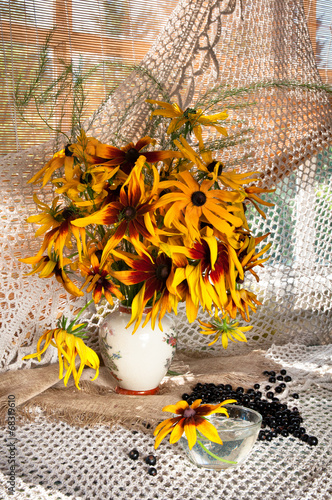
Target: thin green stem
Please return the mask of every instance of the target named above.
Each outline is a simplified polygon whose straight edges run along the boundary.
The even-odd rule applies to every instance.
[[[93,300],[94,299],[90,299],[90,301],[88,301],[86,305],[82,308],[74,319],[72,323],[76,323],[77,320],[81,315],[87,308],[88,307],[92,304]]]
[[[220,461],[231,464],[237,464],[237,462],[233,461],[228,461],[230,460],[223,459],[219,457],[207,449],[200,440],[197,439],[197,443],[201,446],[204,451],[214,458]]]

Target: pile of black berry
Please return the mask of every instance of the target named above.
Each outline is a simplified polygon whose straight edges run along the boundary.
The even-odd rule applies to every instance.
[[[281,402],[276,394],[281,394],[286,388],[288,383],[292,380],[285,370],[281,370],[278,375],[273,371],[266,371],[262,374],[268,377],[268,383],[274,385],[267,385],[261,390],[260,384],[255,384],[253,388],[250,388],[245,391],[243,387],[234,388],[229,384],[197,383],[190,394],[184,393],[181,398],[191,404],[197,399],[202,399],[202,403],[216,403],[221,402],[227,399],[236,399],[238,404],[257,411],[262,415],[262,427],[258,439],[262,441],[270,441],[279,435],[286,437],[291,435],[312,446],[318,445],[318,439],[314,436],[308,435],[303,425],[303,419],[297,407],[289,408],[286,402]],[[290,396],[296,400],[300,397],[295,393]]]
[[[147,471],[149,475],[153,476],[157,476],[157,471],[155,467],[153,467],[156,463],[156,458],[152,453],[145,458],[145,463],[150,466]],[[138,460],[139,456],[139,453],[137,449],[134,449],[130,451],[128,455],[130,459],[134,460]]]

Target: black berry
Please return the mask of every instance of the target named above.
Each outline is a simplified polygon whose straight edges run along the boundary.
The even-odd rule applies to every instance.
[[[134,449],[129,452],[129,458],[131,458],[133,460],[137,460],[139,456],[139,452],[135,449]]]
[[[316,446],[318,443],[318,439],[314,436],[309,436],[307,441],[310,446]]]
[[[283,370],[280,370],[281,375],[286,375],[287,371],[285,369],[281,369]]]
[[[294,393],[293,395],[292,393],[292,397],[295,399],[299,399],[299,395],[296,393]]]
[[[274,376],[270,376],[269,379],[268,379],[270,383],[275,383],[276,382],[276,378]]]
[[[254,389],[258,390],[260,388],[260,384],[256,383],[255,385],[254,383]]]
[[[291,377],[287,375],[287,376],[284,377],[284,381],[287,382],[289,382],[293,379]]]
[[[157,471],[156,468],[152,467],[151,466],[148,470],[148,474],[152,476],[156,476],[157,475]]]
[[[156,457],[152,454],[151,454],[147,456],[145,460],[146,464],[150,465],[152,466],[156,464]]]

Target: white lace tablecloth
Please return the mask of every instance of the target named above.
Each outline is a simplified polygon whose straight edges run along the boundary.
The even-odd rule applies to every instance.
[[[293,379],[282,398],[299,408],[308,434],[317,436],[319,444],[312,447],[293,437],[279,437],[270,442],[257,442],[249,459],[242,466],[220,472],[196,468],[188,460],[179,445],[169,445],[166,438],[155,453],[153,436],[119,427],[110,429],[104,426],[79,428],[72,427],[65,423],[46,420],[41,413],[36,421],[17,428],[16,433],[16,474],[15,495],[8,495],[8,456],[4,431],[0,446],[0,499],[28,499],[137,500],[141,499],[208,500],[216,499],[239,500],[330,500],[332,496],[331,438],[332,406],[332,345],[307,347],[289,345],[281,347],[272,346],[267,352],[266,356],[281,363]],[[153,477],[148,475],[144,457],[153,452],[157,458],[157,475]],[[137,461],[129,460],[128,453],[135,447],[141,455]],[[300,397],[297,401],[290,398],[288,392],[298,392]]]

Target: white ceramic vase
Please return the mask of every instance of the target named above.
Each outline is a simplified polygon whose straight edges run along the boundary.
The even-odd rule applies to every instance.
[[[176,349],[176,336],[173,318],[166,314],[162,320],[163,332],[159,328],[157,323],[153,331],[150,322],[142,329],[141,324],[133,335],[134,324],[127,328],[126,327],[131,317],[131,309],[120,305],[118,310],[109,314],[99,328],[99,337],[101,354],[105,364],[118,382],[116,389],[119,394],[143,395],[154,394],[158,392],[160,382],[166,374],[170,365]],[[142,325],[147,314],[143,314]],[[148,309],[143,311],[147,313]]]

